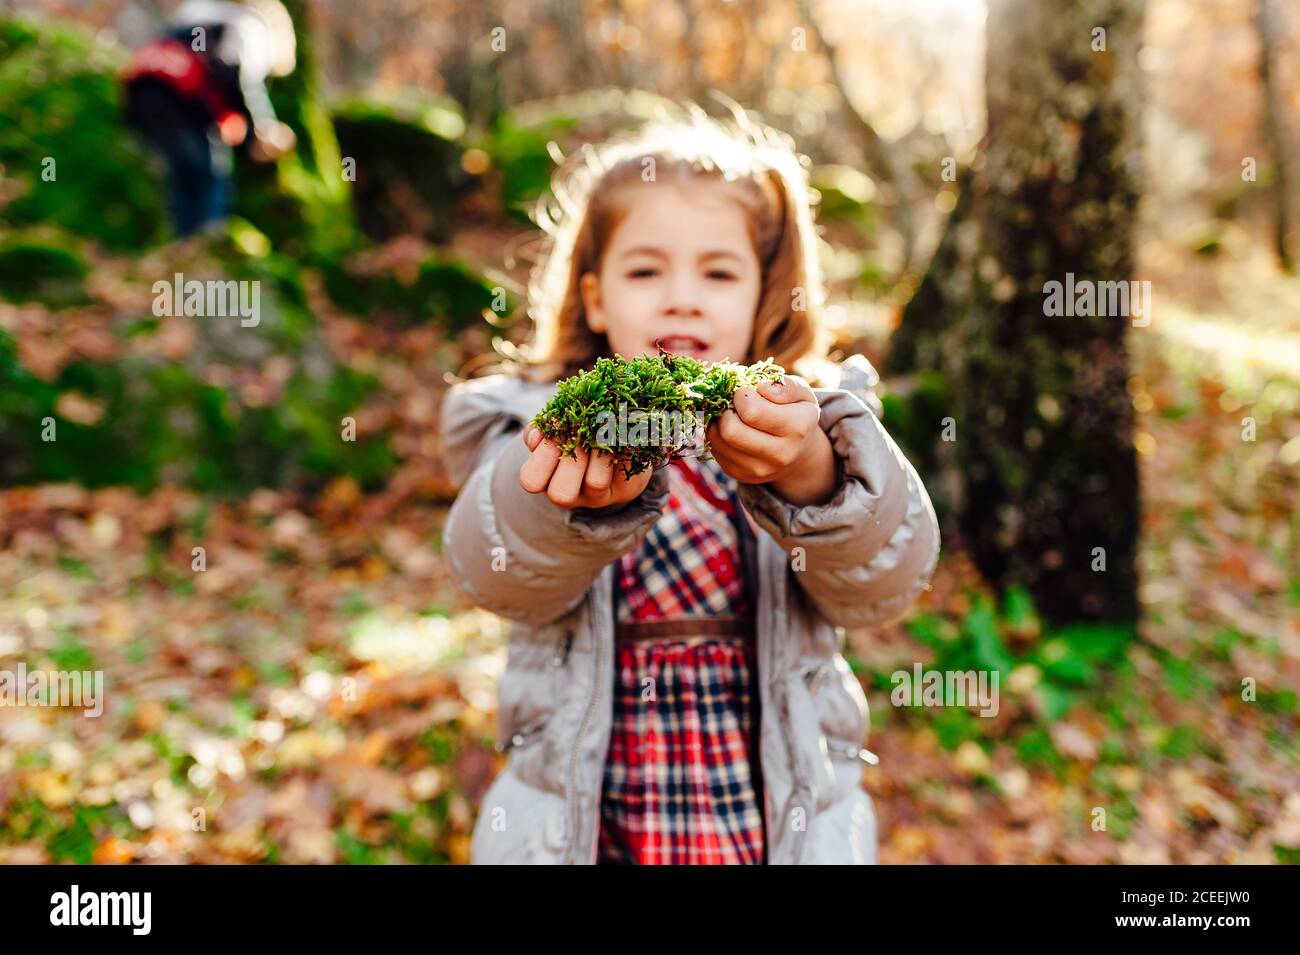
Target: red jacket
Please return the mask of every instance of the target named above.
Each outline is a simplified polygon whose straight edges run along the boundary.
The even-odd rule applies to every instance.
[[[122,83],[129,84],[147,76],[164,83],[185,99],[198,102],[217,125],[225,131],[231,123],[244,121],[241,113],[229,100],[214,81],[205,59],[180,40],[165,37],[152,40],[136,50],[121,74]]]

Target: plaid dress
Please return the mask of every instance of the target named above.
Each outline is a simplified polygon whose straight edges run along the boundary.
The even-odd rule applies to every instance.
[[[764,864],[766,860],[762,786],[758,754],[759,702],[754,644],[725,636],[693,636],[617,643],[613,727],[604,773],[597,862],[601,864]],[[753,613],[752,596],[745,585],[737,520],[747,519],[733,481],[715,461],[688,457],[670,463],[670,496],[664,514],[635,550],[621,558],[617,572],[616,613],[620,623]]]

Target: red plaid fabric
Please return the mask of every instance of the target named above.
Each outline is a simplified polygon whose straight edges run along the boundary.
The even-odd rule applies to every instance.
[[[613,727],[604,775],[598,860],[601,864],[763,864],[766,858],[760,761],[757,665],[752,644],[720,637],[621,643],[617,646]],[[621,558],[618,576],[617,612],[619,621],[671,619],[751,612],[752,602],[743,580],[738,533],[730,518],[744,514],[732,481],[715,462],[685,457],[670,464],[670,497],[663,516],[635,551]]]
[[[634,552],[624,555],[619,564],[618,620],[650,620],[707,615],[751,612],[750,596],[744,589],[738,538],[732,519],[738,512],[748,519],[737,495],[735,482],[712,460],[689,457],[674,460],[669,466],[670,497],[663,516]]]

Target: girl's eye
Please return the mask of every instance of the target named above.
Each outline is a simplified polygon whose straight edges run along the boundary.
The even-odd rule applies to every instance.
[[[639,268],[641,269],[636,269],[627,274],[629,278],[640,278],[651,277],[657,274],[657,270],[650,268]]]
[[[732,273],[720,270],[714,270],[707,273],[707,278],[728,281],[734,281],[735,277]]]

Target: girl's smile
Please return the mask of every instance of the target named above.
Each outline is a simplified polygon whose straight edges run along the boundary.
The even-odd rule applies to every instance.
[[[668,352],[675,355],[685,355],[699,359],[708,353],[709,344],[693,335],[664,335],[655,343]]]

